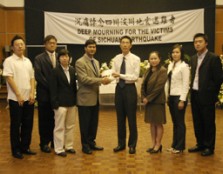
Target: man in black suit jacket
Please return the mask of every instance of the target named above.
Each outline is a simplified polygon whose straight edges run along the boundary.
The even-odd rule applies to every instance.
[[[207,47],[208,43],[208,39],[206,35],[202,33],[199,33],[194,36],[194,46],[197,52],[198,53],[191,58],[191,103],[193,119],[195,135],[198,144],[194,147],[187,150],[190,152],[201,152],[201,156],[208,156],[214,154],[216,129],[215,122],[215,105],[219,91],[222,81],[221,77],[223,72],[222,71],[222,66],[220,60],[220,58],[213,53],[208,51]]]
[[[50,87],[51,103],[54,110],[55,117],[54,138],[54,143],[55,147],[54,148],[57,155],[65,157],[66,156],[66,152],[71,153],[75,153],[73,146],[74,132],[74,128],[76,112],[76,94],[77,90],[76,83],[75,69],[71,66],[69,66],[69,62],[70,58],[68,50],[63,49],[59,52],[58,57],[60,65],[53,69],[52,75],[50,81]]]
[[[44,38],[45,51],[36,57],[34,61],[35,77],[35,78],[37,82],[37,94],[38,108],[39,124],[40,146],[40,147],[43,152],[49,153],[52,151],[51,150],[48,145],[51,141],[51,147],[53,144],[53,140],[54,118],[54,113],[51,106],[50,100],[49,85],[49,81],[53,68],[58,64],[56,60],[57,55],[55,51],[57,46],[57,41],[56,37],[52,35],[49,35]]]

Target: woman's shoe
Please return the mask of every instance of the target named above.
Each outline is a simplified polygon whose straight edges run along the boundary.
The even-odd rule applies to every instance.
[[[155,147],[151,148],[148,148],[146,152],[150,153],[154,148]]]
[[[183,153],[183,150],[179,150],[175,149],[171,152],[174,154],[178,154]]]
[[[150,151],[151,154],[155,153],[162,152],[162,145],[160,145],[160,147],[156,150],[154,149]]]
[[[167,148],[167,152],[172,152],[174,149],[175,151],[175,149],[171,147],[172,148]]]

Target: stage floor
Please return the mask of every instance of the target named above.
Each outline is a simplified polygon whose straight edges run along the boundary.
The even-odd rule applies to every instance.
[[[116,118],[114,106],[101,106],[100,115],[97,139],[96,140],[97,144],[104,147],[104,151],[97,151],[90,155],[83,154],[81,150],[78,117],[76,117],[76,125],[74,135],[75,138],[74,147],[77,153],[73,155],[68,155],[65,159],[54,154],[54,152],[47,154],[40,151],[39,146],[38,123],[37,111],[35,108],[33,135],[31,149],[37,152],[37,155],[33,156],[27,156],[22,160],[15,159],[11,156],[9,136],[9,113],[5,102],[0,102],[0,172],[2,174],[46,174],[114,174],[194,174],[223,174],[223,110],[216,110],[217,115],[216,120],[217,133],[216,136],[216,146],[215,155],[208,157],[202,157],[199,153],[189,154],[186,149],[183,154],[171,154],[166,151],[166,148],[170,147],[172,138],[172,123],[167,106],[167,123],[164,127],[164,134],[162,143],[163,147],[163,152],[158,154],[149,154],[145,151],[151,145],[149,125],[144,123],[143,108],[137,112],[138,137],[138,141],[136,154],[132,155],[128,154],[128,147],[126,150],[119,153],[113,153],[113,149],[117,144],[117,131]],[[186,138],[186,146],[187,148],[195,145],[195,141],[190,106],[189,104],[186,113],[186,125],[187,129]]]

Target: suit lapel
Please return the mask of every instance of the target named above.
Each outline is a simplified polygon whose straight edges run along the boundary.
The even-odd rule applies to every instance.
[[[61,66],[60,64],[59,68],[61,72],[62,77],[61,75],[63,81],[65,81],[68,86],[69,84],[69,83],[66,75],[62,67]],[[70,74],[70,73],[69,72],[69,74]]]
[[[192,63],[191,66],[192,64],[192,69],[191,74],[192,72],[192,79],[193,77],[192,81],[194,79],[197,67],[197,62],[198,64],[197,60],[198,62],[198,58],[196,54],[191,61],[194,61],[192,62],[194,63],[190,62]]]
[[[199,69],[202,68],[202,67],[208,60],[209,55],[208,52],[207,52],[199,68]]]
[[[74,72],[73,74],[71,68],[70,67],[69,70],[70,81],[69,85],[72,86],[72,84],[75,78],[74,76]]]
[[[99,76],[100,74],[99,68],[100,69],[98,61],[95,59],[94,60],[97,70],[96,75]]]
[[[45,54],[46,60],[47,62],[52,65],[53,68],[53,66],[52,62],[47,52],[45,50]],[[56,64],[56,68],[59,64],[57,57],[59,55],[56,53],[55,52]]]
[[[153,89],[155,84],[156,84],[157,78],[158,75],[160,70],[157,70],[153,72],[148,82],[147,87],[147,94],[149,94],[152,89]]]
[[[169,74],[169,72],[173,70],[173,67],[174,63],[172,61],[170,65],[169,65],[167,74]]]
[[[59,54],[55,53],[56,63],[56,67],[59,66],[58,55]]]
[[[53,66],[49,56],[47,52],[45,50],[45,59],[49,64]]]
[[[85,57],[85,61],[87,65],[89,68],[90,69],[91,69],[95,76],[98,77],[99,75],[99,64],[98,66],[97,62],[95,58],[94,60],[97,70],[97,72],[95,72],[94,68],[90,60],[86,55]]]

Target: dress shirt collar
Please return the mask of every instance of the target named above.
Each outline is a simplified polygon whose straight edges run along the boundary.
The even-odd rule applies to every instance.
[[[125,55],[122,53],[123,57],[125,57],[126,60],[131,54],[130,50],[129,53]]]
[[[61,65],[62,69],[65,71],[69,71],[69,66],[65,67]]]
[[[46,51],[50,58],[51,58],[52,55],[55,56],[55,51],[52,53],[48,51]]]
[[[23,55],[22,58],[18,56],[14,53],[13,52],[13,57],[17,60],[23,60],[24,62],[25,58]]]
[[[182,62],[182,60],[180,60],[176,62],[173,62],[173,67],[174,65],[175,63],[175,67],[181,64]]]
[[[201,54],[197,54],[198,59],[203,59],[207,53],[208,52],[207,48],[206,51],[205,51]]]
[[[89,57],[86,53],[85,55],[90,61],[94,59],[94,57],[90,58],[92,57]]]

